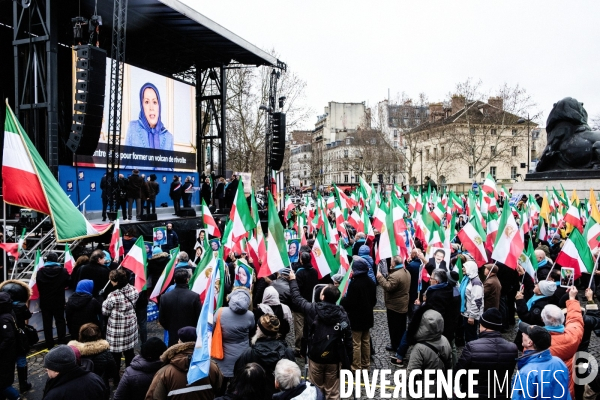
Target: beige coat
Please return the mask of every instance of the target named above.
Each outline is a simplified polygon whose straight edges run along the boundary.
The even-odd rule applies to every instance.
[[[381,276],[377,276],[377,281],[383,289],[386,308],[387,308],[398,313],[408,313],[409,292],[411,280],[410,274],[404,267],[393,270],[387,277]]]

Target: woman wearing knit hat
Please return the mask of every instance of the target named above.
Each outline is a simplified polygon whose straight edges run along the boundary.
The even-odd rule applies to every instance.
[[[44,364],[49,378],[44,389],[43,400],[83,399],[90,400],[103,400],[109,398],[109,390],[104,384],[99,376],[83,369],[77,365],[75,353],[68,345],[60,345],[48,352],[44,359]]]
[[[520,320],[529,324],[543,326],[544,324],[541,315],[542,311],[546,305],[551,304],[557,305],[557,300],[554,294],[557,287],[554,281],[547,280],[543,280],[537,283],[533,290],[534,295],[526,301],[522,292],[518,292],[515,298],[516,300],[516,310]],[[522,340],[521,333],[518,331],[514,343],[518,346],[520,351],[522,348]]]
[[[235,363],[234,372],[234,376],[240,374],[248,363],[255,362],[262,366],[268,378],[268,391],[269,399],[275,391],[275,383],[273,373],[278,361],[284,358],[295,362],[294,352],[285,344],[276,339],[280,326],[280,321],[274,314],[265,314],[261,316],[257,325],[257,330],[251,342],[251,347],[244,351]]]

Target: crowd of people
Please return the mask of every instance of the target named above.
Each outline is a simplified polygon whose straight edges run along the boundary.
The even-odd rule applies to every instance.
[[[408,370],[479,371],[474,391],[482,398],[540,399],[542,394],[554,398],[591,399],[600,393],[600,377],[587,385],[575,385],[576,352],[588,350],[592,332],[600,333],[600,316],[593,291],[582,278],[569,287],[561,286],[560,266],[555,261],[564,240],[557,234],[549,242],[532,238],[539,267],[533,277],[520,266],[514,269],[498,262],[479,266],[460,240],[453,240],[447,262],[445,250],[428,254],[418,237],[406,260],[399,255],[375,262],[381,235],[376,229],[372,238],[347,225],[348,263],[351,273],[320,276],[314,265],[315,236],[304,229],[298,259],[289,267],[260,278],[240,267],[240,263],[260,269],[244,251],[230,251],[225,261],[224,304],[214,313],[214,350],[207,377],[188,385],[187,377],[198,336],[196,329],[205,298],[192,290],[191,280],[198,268],[185,251],[178,252],[170,287],[157,298],[160,325],[164,330],[164,338],[147,337],[147,308],[149,297],[172,256],[156,246],[148,259],[146,287],[139,293],[132,284],[134,275],[117,265],[102,248],[79,258],[71,274],[59,263],[57,254],[47,254],[44,266],[38,270],[36,283],[48,351],[44,363],[48,373],[43,399],[81,398],[108,399],[112,391],[115,399],[340,399],[340,370],[370,371],[374,349],[370,331],[376,328],[374,315],[378,290],[382,291],[387,319],[389,365]],[[7,399],[16,399],[31,388],[27,378],[27,344],[20,334],[31,314],[26,306],[32,294],[28,285],[18,280],[0,284],[0,346],[3,355],[0,365],[0,388]],[[133,231],[123,235],[126,253],[135,241]],[[553,379],[544,380],[543,370],[557,371]],[[65,302],[64,288],[73,287],[74,294]],[[459,383],[463,393],[468,385],[467,373]],[[15,365],[18,373],[19,391],[13,387]],[[205,251],[218,257],[219,250],[206,247]],[[579,292],[584,291],[586,307],[582,308]],[[327,216],[333,225],[336,217],[332,211]],[[121,374],[121,359],[125,359],[125,372]],[[139,355],[134,353],[137,343],[141,343]],[[458,231],[466,225],[458,220]],[[51,328],[56,325],[56,341]],[[425,384],[422,374],[416,380]],[[67,343],[67,328],[72,340]]]

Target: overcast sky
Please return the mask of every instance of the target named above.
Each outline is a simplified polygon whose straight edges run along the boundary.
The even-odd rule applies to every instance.
[[[307,82],[307,102],[315,111],[314,116],[304,125],[311,129],[328,102],[366,102],[371,106],[388,97],[388,88],[393,100],[402,90],[413,97],[424,91],[431,102],[443,100],[456,84],[470,78],[483,81],[484,88],[491,93],[503,83],[523,85],[537,104],[545,119],[556,101],[569,95],[581,101],[591,117],[600,115],[600,30],[598,24],[600,1],[508,0],[485,1],[459,0],[452,1],[430,0],[395,1],[269,0],[181,0],[196,10],[253,44],[266,50],[274,48],[284,62]]]

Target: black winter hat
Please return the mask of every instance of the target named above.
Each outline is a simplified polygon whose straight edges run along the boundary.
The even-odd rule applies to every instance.
[[[480,324],[484,327],[488,329],[495,330],[497,331],[502,329],[502,316],[499,310],[493,307],[485,311],[480,319]]]
[[[44,367],[50,370],[61,373],[62,372],[67,372],[77,367],[76,358],[74,351],[70,347],[66,345],[59,345],[48,352],[44,359]]]
[[[58,262],[58,256],[57,254],[53,252],[49,252],[46,256],[46,261],[54,262]]]
[[[196,342],[197,338],[197,335],[196,328],[191,326],[187,326],[187,327],[180,328],[178,331],[178,335],[179,341],[180,339],[182,343],[191,342]]]
[[[167,350],[166,344],[160,339],[156,337],[151,337],[143,344],[142,344],[140,353],[143,358],[150,361],[158,360],[163,353]]]

